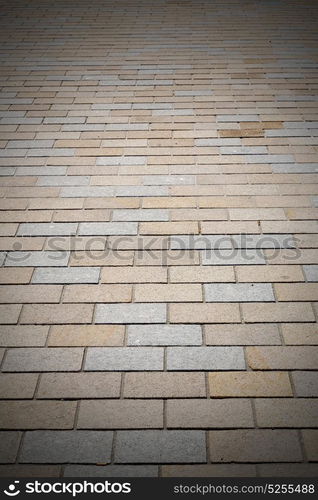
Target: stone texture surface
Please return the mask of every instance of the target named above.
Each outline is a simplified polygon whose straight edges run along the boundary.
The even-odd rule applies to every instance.
[[[0,168],[0,476],[11,477],[178,477],[311,477],[317,475],[318,271],[318,130],[316,80],[317,1],[244,2],[237,0],[147,2],[143,0],[1,1],[1,5]]]

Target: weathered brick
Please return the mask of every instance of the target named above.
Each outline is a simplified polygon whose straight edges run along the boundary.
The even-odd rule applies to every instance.
[[[243,353],[243,349],[239,347],[169,347],[167,350],[167,366],[168,370],[227,370],[232,369],[241,370],[245,370],[245,363]]]
[[[164,345],[202,345],[202,338],[201,327],[198,325],[130,325],[128,328],[128,345],[146,345],[144,346],[151,345],[155,346]]]
[[[163,372],[141,373],[128,373],[125,375],[124,390],[124,397],[131,398],[168,398],[197,397],[206,397],[205,377],[203,372]]]
[[[133,304],[101,304],[96,306],[95,323],[165,323],[166,319],[166,304],[153,304],[135,303]]]
[[[18,349],[8,349],[3,367],[3,371],[14,372],[54,371],[75,371],[80,370],[83,357],[83,349],[77,348],[70,348],[66,349],[60,348],[22,348]]]
[[[240,322],[240,316],[239,309],[237,304],[208,304],[192,303],[190,308],[187,304],[174,304],[169,305],[170,315],[170,323],[227,323],[225,322],[236,323]]]
[[[274,324],[266,323],[268,324],[233,324],[207,325],[205,326],[206,338],[206,344],[209,345],[280,345],[281,343],[278,326]]]
[[[154,348],[144,347],[137,349],[133,347],[119,348],[114,347],[110,348],[88,348],[85,364],[85,370],[90,371],[106,370],[111,371],[120,371],[163,370],[163,348],[155,347]]]
[[[73,428],[76,408],[76,402],[46,401],[5,401],[7,402],[0,401],[0,416],[2,424],[2,428],[7,429],[69,429]]]
[[[48,343],[49,346],[84,346],[82,347],[91,346],[119,346],[123,345],[124,339],[124,327],[120,325],[55,325],[51,327]]]
[[[42,375],[37,395],[38,398],[48,399],[51,398],[63,399],[78,398],[115,398],[120,396],[121,374],[108,372],[82,373],[45,373]]]
[[[277,397],[292,396],[292,390],[288,375],[288,373],[282,372],[214,372],[209,374],[210,395],[215,398],[222,397]]]

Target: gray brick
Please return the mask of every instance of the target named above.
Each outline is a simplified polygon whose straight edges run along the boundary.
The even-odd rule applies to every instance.
[[[318,282],[318,265],[304,265],[303,267],[305,274],[307,280],[311,282]]]
[[[235,249],[231,250],[223,249],[212,251],[207,250],[202,251],[202,265],[240,265],[261,264],[265,264],[265,259],[262,250],[259,249],[255,250],[243,250]]]
[[[210,147],[219,146],[240,146],[241,144],[241,140],[236,138],[216,138],[214,139],[196,139],[195,141],[195,145],[200,147],[201,146],[212,146]]]
[[[9,349],[8,351],[2,368],[4,372],[39,372],[43,371],[47,372],[54,371],[75,371],[80,370],[83,357],[83,348],[20,348],[18,349]]]
[[[169,212],[168,210],[134,209],[128,210],[130,209],[124,210],[113,210],[113,221],[169,221]]]
[[[132,197],[161,196],[169,196],[169,188],[164,186],[120,186],[116,188],[116,196]]]
[[[294,385],[295,391],[296,396],[301,397],[318,397],[318,372],[301,371],[299,372],[292,372],[292,377]]]
[[[63,236],[74,235],[76,234],[78,223],[24,223],[20,224],[17,235],[20,236]]]
[[[34,431],[30,432],[26,432],[19,462],[26,463],[106,463],[110,462],[113,437],[113,432],[109,431]]]
[[[131,325],[128,328],[128,345],[144,345],[148,346],[165,345],[202,345],[202,338],[201,327],[197,325]]]
[[[6,253],[4,252],[0,252],[0,266],[2,266],[4,262],[6,255]]]
[[[229,146],[229,147],[225,146],[220,148],[220,153],[223,155],[258,155],[267,154],[267,149],[265,146],[245,147],[246,146],[233,147]]]
[[[70,465],[65,467],[64,473],[64,477],[108,477],[112,478],[117,477],[125,477],[123,478],[132,477],[158,477],[158,466],[152,465],[108,465],[107,467],[103,466],[93,465]]]
[[[165,323],[167,315],[166,308],[166,304],[158,303],[159,304],[151,303],[130,303],[126,304],[98,304],[96,307],[96,312],[95,323],[117,323],[121,324],[130,323]]]
[[[260,477],[280,477],[278,478],[286,477],[295,478],[299,477],[303,478],[308,477],[318,477],[318,463],[294,463],[282,464],[276,463],[278,464],[260,464],[259,467],[260,473]]]
[[[143,156],[130,156],[122,157],[118,156],[110,157],[112,156],[107,156],[105,157],[98,157],[96,163],[96,165],[106,166],[109,165],[146,165],[147,161],[147,157]]]
[[[115,192],[114,188],[110,186],[82,186],[84,187],[78,186],[80,187],[62,187],[60,193],[60,197],[73,198],[79,198],[100,197],[109,197],[114,196]]]
[[[255,399],[256,420],[259,427],[290,427],[294,428],[298,427],[302,428],[309,427],[315,427],[317,423],[318,407],[318,399],[314,399],[296,398],[292,399],[282,398],[265,398],[263,399]]]
[[[0,440],[1,444],[0,451],[0,463],[13,463],[16,461],[16,457],[18,450],[21,437],[21,433],[16,432],[0,431]]]
[[[54,143],[54,140],[10,140],[7,145],[6,147],[9,148],[27,148],[25,149],[34,148],[52,148]]]
[[[115,371],[136,371],[145,370],[143,371],[159,370],[163,370],[163,361],[164,349],[159,347],[150,348],[144,347],[137,348],[133,347],[106,348],[88,348],[85,366],[85,371],[96,371],[100,370]]]
[[[45,268],[39,268],[35,270],[33,276],[32,283],[54,283],[58,284],[81,283],[98,283],[99,279],[100,272],[100,268],[96,267],[78,267],[62,268],[64,267],[54,268],[47,267]]]
[[[23,252],[17,251],[19,252],[9,252],[6,259],[5,266],[10,267],[36,267],[45,266],[56,267],[67,266],[69,259],[70,253],[65,251],[45,251]]]
[[[297,432],[293,430],[250,429],[252,430],[222,430],[209,432],[210,448],[210,456],[212,462],[298,462],[302,460],[302,454],[298,438]]]
[[[147,185],[151,186],[158,185],[195,185],[195,176],[187,175],[182,176],[174,175],[145,175],[143,178],[143,184],[147,186]]]
[[[202,431],[183,431],[175,430],[167,431],[159,431],[147,430],[145,431],[119,431],[117,435],[115,454],[115,463],[173,463],[206,462],[206,444],[205,433]]]
[[[213,249],[229,249],[233,249],[233,243],[230,236],[226,235],[175,235],[170,237],[170,248],[173,249],[181,249],[179,250],[187,249],[206,250],[212,253]],[[201,254],[204,255],[204,252]]]
[[[292,155],[278,155],[272,154],[262,155],[256,154],[254,155],[245,155],[244,158],[245,162],[249,164],[258,163],[266,163],[264,164],[273,163],[292,163],[294,159]]]
[[[42,166],[38,167],[18,167],[16,171],[16,175],[19,176],[61,176],[66,175],[67,169],[67,167],[53,166]]]
[[[136,235],[138,228],[138,224],[133,222],[127,222],[125,223],[121,222],[115,223],[117,222],[88,222],[86,223],[80,223],[79,230],[79,235]]]
[[[208,284],[204,285],[205,297],[206,302],[254,302],[275,301],[275,299],[271,284],[257,283],[217,283],[213,284]]]
[[[169,347],[167,350],[167,369],[170,370],[245,370],[245,363],[243,351],[242,347]]]
[[[65,176],[61,175],[61,176],[56,175],[46,176],[44,175],[40,177],[35,185],[42,186],[85,186],[89,184],[90,180],[90,176]]]
[[[272,165],[272,169],[274,173],[314,173],[318,172],[318,168],[317,164],[298,164],[290,163],[292,164],[286,163],[288,164],[276,164]]]

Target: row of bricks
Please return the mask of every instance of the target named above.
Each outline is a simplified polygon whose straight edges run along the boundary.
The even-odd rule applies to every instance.
[[[48,223],[41,223],[1,224],[2,236],[14,236],[17,232],[17,236],[73,236],[78,232],[79,235],[99,235],[103,236],[112,235],[137,235],[139,225],[139,235],[192,235],[199,234],[199,223],[194,221],[158,222],[122,222],[104,222],[60,223],[56,222]],[[260,227],[256,221],[239,221],[200,222],[201,234],[214,234],[227,235],[232,234],[236,235],[241,234],[258,234],[262,231],[265,235],[268,234],[318,233],[318,225],[317,221],[286,221],[282,222],[273,220],[267,221],[260,220]],[[261,215],[260,209],[257,216]]]
[[[134,431],[117,431],[114,458],[114,463],[203,463],[207,462],[206,441],[206,435],[205,431],[187,430],[148,430]],[[245,429],[247,430],[226,430],[210,431],[207,436],[209,441],[209,457],[212,462],[300,462],[304,459],[296,430]],[[110,431],[79,431],[34,431],[25,433],[24,439],[19,459],[20,463],[109,463],[111,459],[114,433]],[[1,434],[1,440],[4,445],[1,458],[2,462],[11,463],[15,462],[21,438],[21,432],[3,432]],[[302,430],[302,437],[304,441],[306,454],[309,460],[313,461],[317,459],[317,430]]]
[[[318,281],[318,265],[304,265],[303,269],[298,265],[270,265],[262,266],[258,265],[230,266],[226,265],[218,266],[178,266],[174,265],[166,267],[155,266],[132,266],[128,254],[121,256],[117,267],[115,259],[106,261],[107,267],[102,268],[94,267],[40,267],[35,269],[29,265],[37,265],[41,266],[48,265],[52,266],[54,261],[45,262],[46,255],[35,255],[25,254],[24,266],[19,262],[20,266],[14,267],[9,266],[0,268],[0,284],[28,284],[32,278],[32,283],[66,284],[70,283],[79,284],[90,283],[127,284],[142,283],[147,284],[164,283],[167,290],[174,283],[229,283],[237,281],[242,283],[283,283],[276,286],[281,290],[287,289],[283,286],[284,282],[303,282],[306,278],[309,283],[295,283],[291,288],[291,293],[295,293],[296,290],[309,291],[316,286],[312,282]],[[126,267],[120,265],[127,260],[130,265]],[[15,266],[19,263],[15,260]]]
[[[296,399],[276,398],[254,399],[253,404],[255,411],[255,423],[253,415],[253,409],[250,400],[234,399],[216,399],[140,400],[91,400],[81,401],[78,406],[77,401],[0,401],[1,429],[73,429],[74,425],[79,429],[141,429],[184,428],[188,429],[205,428],[254,428],[254,426],[261,428],[315,428],[318,409],[318,399],[294,398]]]
[[[31,325],[0,325],[0,347],[42,347],[46,345],[51,346],[85,347],[122,346],[127,343],[128,346],[137,346],[202,345],[203,341],[207,345],[215,346],[220,345],[280,345],[283,339],[284,345],[318,345],[318,330],[317,323],[285,323],[245,324],[191,325],[178,324],[170,325],[159,324],[147,325],[127,325],[127,338],[125,342],[125,325],[57,325],[47,326]]]
[[[177,197],[175,196],[152,196],[144,198],[130,197],[111,198],[107,197],[79,198],[74,197],[68,199],[48,196],[36,198],[30,197],[26,197],[10,198],[10,196],[0,199],[0,210],[24,210],[27,208],[30,210],[54,210],[101,209],[138,209],[141,205],[143,209],[188,208],[232,208],[275,207],[292,208],[288,214],[290,219],[298,215],[300,219],[305,212],[297,212],[297,207],[304,208],[312,207],[312,204],[315,200],[310,197],[295,193],[294,197],[286,195],[282,197],[278,195],[270,196],[265,195],[261,196],[256,195],[242,196],[238,195],[230,196],[215,195],[194,197],[188,196]],[[20,194],[16,191],[16,195]]]
[[[318,396],[318,374],[314,371],[293,371],[289,373],[285,371],[222,371],[208,373],[207,381],[204,372],[128,372],[123,375],[117,372],[44,373],[39,377],[39,373],[0,373],[0,399],[31,399],[35,396],[39,399],[77,399],[120,398],[118,397],[147,399],[162,398],[205,398],[207,394],[213,398],[262,398],[266,397],[277,398],[291,398],[293,394],[299,398],[309,398]],[[293,400],[290,404],[294,409],[289,411],[286,406],[284,411],[291,415],[290,419],[296,418],[294,412],[298,408],[303,408],[301,402]],[[214,412],[218,409],[212,405],[210,419],[216,418]],[[286,400],[272,400],[273,404],[278,404],[285,405]],[[236,411],[229,410],[229,420],[236,416]],[[227,427],[226,415],[224,415],[224,427]],[[271,416],[274,420],[276,414],[273,409]],[[228,412],[226,403],[223,408]],[[198,412],[198,419],[203,412]],[[303,419],[307,418],[304,412]],[[28,414],[28,409],[23,417]],[[35,419],[38,410],[34,414]],[[185,425],[181,421],[180,426]],[[20,419],[21,410],[18,414]],[[103,409],[101,416],[105,413]],[[182,409],[182,404],[178,410]]]
[[[15,324],[20,320],[20,324],[52,324],[57,323],[72,324],[91,323],[94,317],[96,323],[106,324],[155,323],[165,323],[169,317],[171,323],[241,323],[241,314],[244,321],[248,323],[267,322],[296,322],[300,320],[304,322],[315,322],[315,315],[310,302],[258,303],[219,303],[206,303],[192,302],[190,309],[187,303],[172,303],[168,305],[164,303],[153,303],[141,302],[139,303],[91,304],[87,303],[65,304],[30,304],[20,305],[16,304],[0,305],[1,319],[2,324]],[[317,302],[312,305],[317,311]]]
[[[211,346],[189,347],[168,347],[165,352],[164,347],[88,347],[84,360],[84,349],[78,347],[24,348],[8,349],[1,366],[3,372],[80,371],[83,364],[86,371],[150,371],[163,370],[165,366],[170,371],[187,371],[200,370],[204,371],[219,370],[245,370],[246,364],[254,370],[317,370],[317,346],[277,346],[245,347],[246,362],[244,355],[244,347],[229,347]],[[1,349],[3,357],[5,349]]]
[[[159,284],[148,283],[131,285],[115,284],[84,285],[80,284],[68,285],[64,287],[60,285],[10,285],[0,286],[0,304],[35,303],[59,303],[60,301],[68,303],[119,303],[132,301],[138,303],[175,302],[199,302],[205,300],[205,302],[275,302],[275,298],[279,301],[318,301],[318,283],[281,283],[272,285],[268,283],[223,283],[202,285],[197,283]],[[33,276],[32,283],[68,282],[68,269],[59,273],[55,277],[56,269],[49,270],[36,270]],[[90,272],[95,283],[97,282],[95,273]],[[113,322],[112,313],[110,309],[110,322]],[[98,308],[96,309],[98,320],[100,312]],[[171,319],[175,317],[172,308]],[[91,270],[99,273],[98,269],[94,268]],[[135,311],[132,309],[132,321]],[[243,317],[249,319],[248,314]],[[158,323],[162,318],[158,317]]]
[[[316,477],[318,468],[317,463],[292,463],[240,464],[231,464],[226,464],[168,465],[109,465],[105,466],[89,465],[39,465],[24,464],[0,465],[0,477],[63,477],[108,477],[112,478],[117,477],[121,477],[125,478],[132,477],[208,477],[288,477],[292,478],[303,477]]]

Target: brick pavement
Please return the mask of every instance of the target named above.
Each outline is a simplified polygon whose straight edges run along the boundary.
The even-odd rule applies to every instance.
[[[1,61],[0,140],[1,199],[0,274],[1,291],[0,362],[1,475],[84,476],[317,476],[317,422],[318,314],[317,161],[318,140],[316,50],[317,5],[314,0],[269,2],[205,0],[76,0],[3,0]]]

